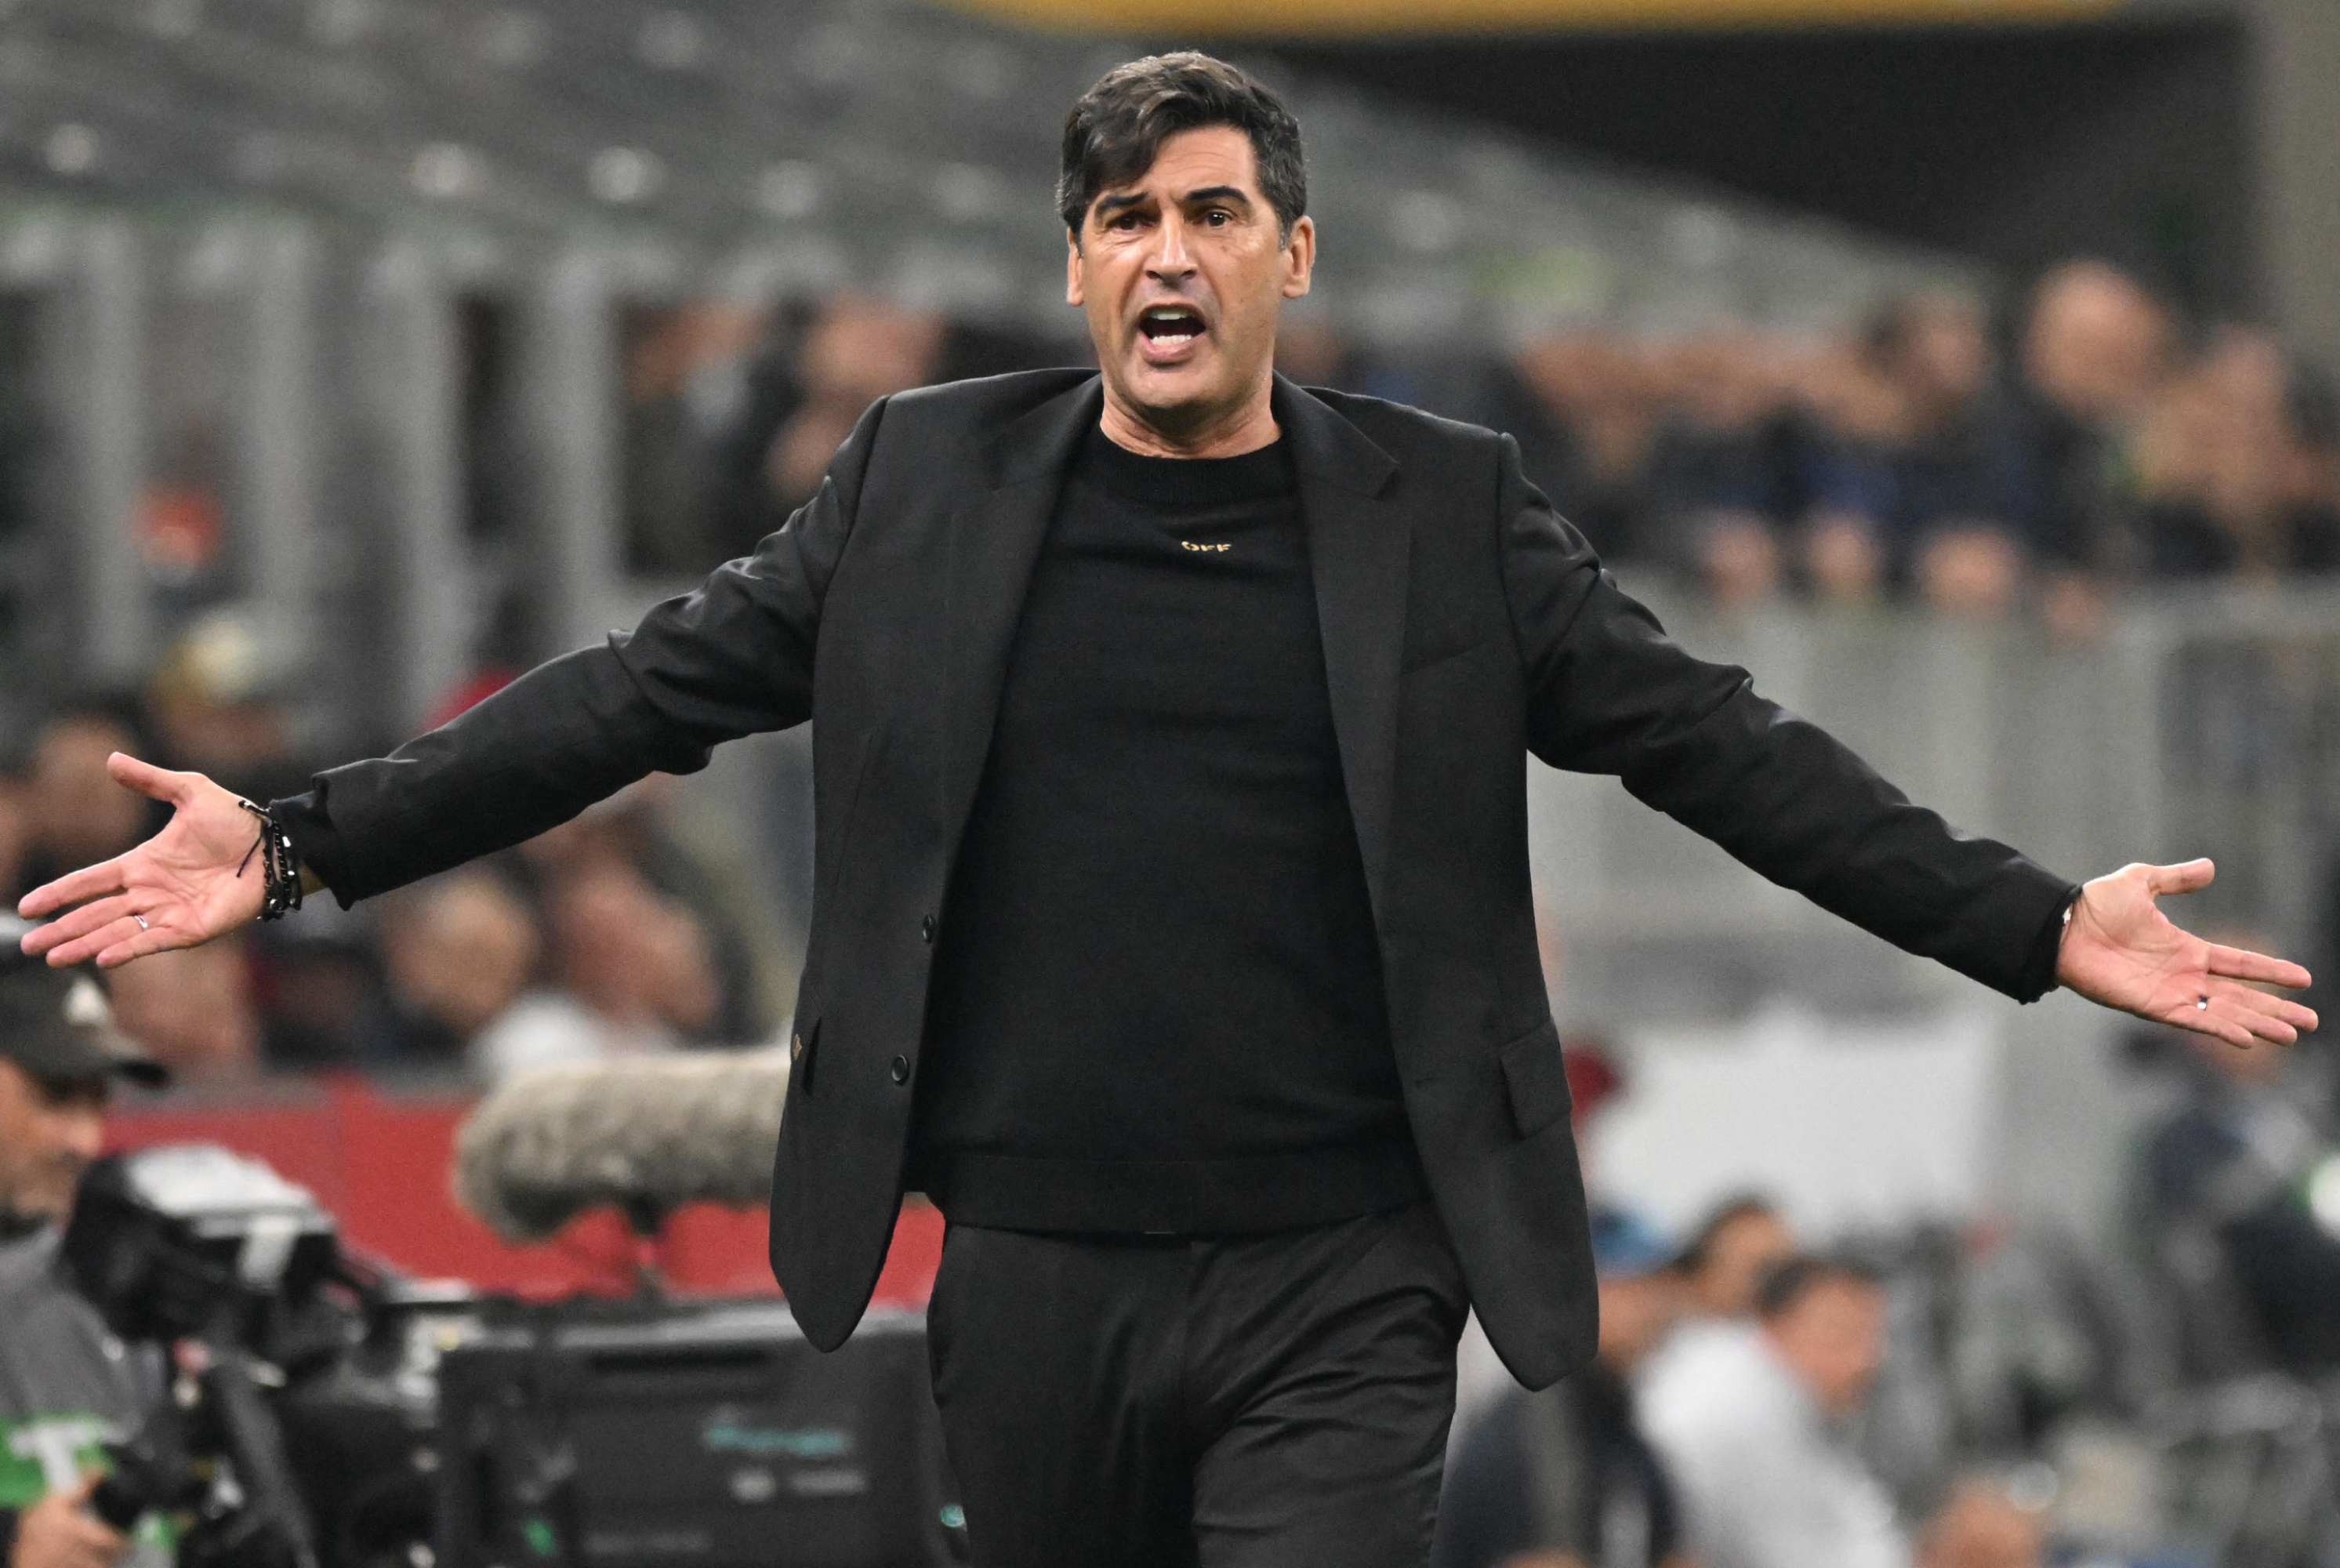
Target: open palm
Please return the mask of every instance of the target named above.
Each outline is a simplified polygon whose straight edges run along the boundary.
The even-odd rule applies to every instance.
[[[260,825],[238,797],[197,772],[173,772],[117,752],[108,759],[108,770],[116,782],[174,807],[173,819],[154,838],[112,859],[75,871],[33,890],[19,902],[18,913],[30,920],[68,911],[25,934],[23,949],[61,968],[92,958],[108,968],[150,953],[197,945],[253,920],[262,908],[265,880],[259,857],[253,853]]]
[[[2258,988],[2262,984],[2298,989],[2310,984],[2310,974],[2299,965],[2248,950],[2212,943],[2176,927],[2157,907],[2158,895],[2191,892],[2210,883],[2216,872],[2211,861],[2201,859],[2173,866],[2132,865],[2086,884],[2061,943],[2057,977],[2060,983],[2094,1001],[2155,1021],[2217,1037],[2241,1048],[2264,1041],[2287,1046],[2318,1023],[2309,1008]]]

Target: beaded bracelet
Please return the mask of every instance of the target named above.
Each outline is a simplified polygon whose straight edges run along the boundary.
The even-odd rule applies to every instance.
[[[299,861],[289,835],[269,810],[247,799],[238,803],[261,823],[258,837],[237,870],[240,878],[256,854],[261,859],[264,881],[263,904],[257,918],[264,921],[277,919],[302,908],[302,891]]]

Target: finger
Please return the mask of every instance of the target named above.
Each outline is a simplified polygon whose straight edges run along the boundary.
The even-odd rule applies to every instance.
[[[2207,885],[2215,878],[2215,865],[2209,858],[2198,858],[2191,861],[2166,866],[2150,866],[2146,868],[2148,890],[2155,896],[2189,893]]]
[[[109,893],[119,892],[127,885],[124,858],[119,857],[74,872],[35,888],[19,899],[18,914],[26,918],[38,918],[56,909]],[[40,950],[28,947],[28,953]]]
[[[111,969],[138,958],[160,952],[197,945],[197,940],[184,938],[157,923],[145,929],[138,928],[134,922],[123,922],[107,928],[107,934],[119,934],[119,939],[94,951],[95,964],[102,969]]]
[[[161,922],[151,918],[142,928],[135,917],[126,912],[54,950],[48,960],[53,966],[66,967],[93,959],[102,968],[114,968],[134,958],[191,944]]]
[[[62,966],[80,961],[76,958],[55,956],[59,951],[116,921],[127,921],[136,913],[132,905],[133,895],[124,892],[79,906],[28,933],[24,945],[30,954],[50,953],[50,963]],[[147,916],[150,925],[154,917]]]
[[[2256,952],[2213,944],[2209,947],[2207,963],[2211,974],[2237,979],[2274,984],[2295,989],[2304,988],[2313,982],[2309,971],[2297,964]]]
[[[76,1512],[69,1517],[73,1545],[97,1555],[101,1561],[110,1561],[124,1542],[124,1536],[102,1521],[87,1513]]]
[[[109,755],[107,761],[108,773],[119,783],[150,798],[175,805],[179,804],[198,775],[164,769],[124,753],[115,752]]]
[[[2248,1027],[2240,1020],[2233,1005],[2214,997],[2211,1006],[2206,1009],[2192,1002],[2171,1006],[2161,1013],[2160,1021],[2189,1031],[2214,1037],[2240,1048],[2250,1048],[2256,1037]]]

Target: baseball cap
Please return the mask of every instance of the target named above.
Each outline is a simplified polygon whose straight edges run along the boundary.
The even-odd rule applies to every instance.
[[[1631,1211],[1598,1205],[1590,1216],[1593,1255],[1597,1273],[1602,1279],[1628,1279],[1647,1276],[1671,1265],[1677,1254],[1658,1231]]]
[[[0,918],[0,1052],[35,1076],[46,1078],[83,1078],[114,1073],[150,1087],[168,1083],[168,1071],[115,1029],[104,992],[86,968],[54,968],[42,959],[23,955],[18,944],[30,924],[13,918]]]

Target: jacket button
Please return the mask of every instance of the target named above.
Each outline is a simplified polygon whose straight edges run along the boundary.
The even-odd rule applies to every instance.
[[[801,1034],[793,1034],[789,1045],[789,1054],[792,1063],[801,1058],[805,1047]]]
[[[921,924],[921,933],[923,941],[930,945],[934,941],[937,927],[937,923],[932,914],[923,918]]]
[[[910,1075],[910,1065],[906,1057],[897,1055],[893,1057],[889,1066],[889,1076],[893,1083],[899,1085],[907,1083]]]

